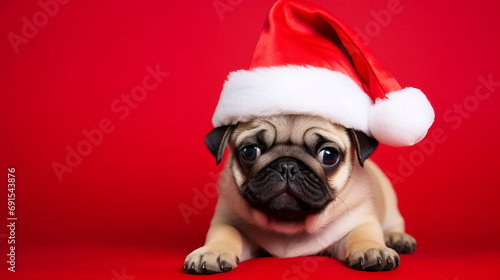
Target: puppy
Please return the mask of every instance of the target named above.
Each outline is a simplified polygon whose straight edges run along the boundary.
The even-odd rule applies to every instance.
[[[265,255],[280,257],[311,256],[317,255],[328,256],[344,261],[353,269],[371,271],[394,270],[400,263],[399,253],[412,253],[416,247],[416,240],[405,232],[403,219],[397,207],[396,196],[388,179],[378,167],[368,159],[379,143],[361,132],[332,123],[320,117],[301,115],[279,115],[257,118],[252,121],[229,126],[215,128],[206,137],[206,145],[219,164],[227,145],[231,153],[218,181],[219,197],[214,215],[203,247],[197,249],[186,257],[184,269],[193,274],[210,274],[230,271],[238,266],[238,262]]]

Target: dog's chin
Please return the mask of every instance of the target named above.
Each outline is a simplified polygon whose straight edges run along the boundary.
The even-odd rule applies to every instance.
[[[312,206],[300,199],[294,197],[285,192],[264,203],[250,196],[246,196],[245,198],[252,210],[251,210],[254,222],[262,228],[276,232],[288,234],[295,234],[301,232],[307,232],[311,233],[315,231],[317,218],[323,211],[325,205],[316,205]]]
[[[281,219],[283,218],[277,219],[272,217],[267,214],[256,209],[252,209],[252,215],[255,223],[260,227],[264,229],[280,233],[289,234],[296,234],[302,232],[315,233],[318,229],[317,222],[320,217],[321,213],[304,215],[298,214],[302,217],[294,217],[294,219]]]

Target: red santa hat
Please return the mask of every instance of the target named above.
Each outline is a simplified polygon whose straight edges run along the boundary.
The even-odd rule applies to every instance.
[[[230,73],[224,85],[212,120],[215,127],[251,120],[260,116],[291,114],[306,114],[320,116],[349,128],[360,130],[384,144],[394,146],[410,146],[420,141],[426,134],[434,119],[434,111],[425,95],[418,89],[409,87],[402,89],[392,75],[377,61],[367,45],[356,32],[323,8],[308,2],[294,1],[278,1],[271,10],[257,44],[249,70],[241,70]]]

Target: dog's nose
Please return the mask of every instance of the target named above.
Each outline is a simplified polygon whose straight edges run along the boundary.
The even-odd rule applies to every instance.
[[[299,169],[297,163],[296,163],[292,161],[285,161],[280,163],[276,169],[279,172],[281,180],[286,181],[290,181],[295,179],[295,175],[298,173]]]

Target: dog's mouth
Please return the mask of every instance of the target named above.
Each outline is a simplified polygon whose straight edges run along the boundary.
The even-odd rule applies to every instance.
[[[243,197],[253,208],[262,212],[269,218],[276,221],[293,222],[300,222],[305,220],[308,216],[316,214],[322,211],[332,200],[332,190],[324,183],[304,164],[298,160],[289,158],[282,158],[269,165],[269,168],[265,168],[244,183],[243,188]],[[288,168],[288,172],[284,176],[283,168],[279,168],[284,165]]]
[[[305,203],[301,200],[296,198],[292,195],[286,192],[283,192],[273,198],[264,205],[257,207],[254,206],[254,208],[258,209],[266,214],[270,218],[280,221],[297,222],[303,221],[310,215],[316,214],[323,210],[320,208],[315,208],[311,207]]]

